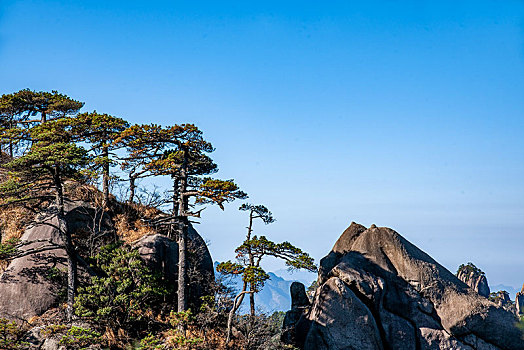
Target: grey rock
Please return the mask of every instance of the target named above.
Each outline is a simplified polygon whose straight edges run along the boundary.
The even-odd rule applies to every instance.
[[[58,337],[53,337],[46,339],[40,348],[40,350],[67,350],[67,349],[64,345],[60,345],[60,338]]]
[[[484,273],[475,267],[473,264],[470,263],[467,265],[462,265],[463,268],[458,271],[457,277],[480,295],[487,298],[490,296],[490,290],[487,279]],[[468,265],[469,265],[473,266],[474,270],[468,269]]]
[[[303,349],[476,349],[500,349],[511,350],[524,349],[524,342],[521,331],[515,326],[516,316],[498,306],[482,296],[429,256],[390,228],[371,226],[368,230],[353,222],[337,242],[328,256],[322,260],[319,275],[319,287],[307,317],[311,324],[305,335],[298,334],[306,339]]]
[[[154,270],[161,272],[166,279],[176,287],[178,276],[178,243],[165,236],[157,234],[142,237],[133,244],[147,265]],[[190,301],[194,302],[198,302],[200,297],[206,294],[209,289],[210,285],[214,280],[214,269],[211,256],[203,239],[191,225],[188,231],[188,248],[190,252],[189,264],[191,288],[189,292]]]
[[[40,326],[38,327],[34,327],[29,330],[24,336],[22,340],[26,345],[29,350],[35,350],[40,349],[45,341],[44,337],[41,335],[41,331],[45,328],[44,326]]]
[[[417,331],[411,322],[401,317],[389,312],[384,309],[380,309],[380,319],[384,332],[385,343],[387,343],[391,349],[395,349],[416,350],[418,341],[417,336]]]
[[[281,340],[287,344],[292,344],[303,348],[305,340],[305,333],[309,329],[310,323],[305,316],[309,313],[310,307],[310,302],[305,291],[305,286],[299,282],[293,282],[290,287],[291,301],[291,310],[287,311],[283,322]]]
[[[65,272],[67,268],[67,261],[63,243],[57,231],[57,220],[52,207],[47,211],[38,215],[33,224],[27,228],[21,238],[22,245],[19,256],[11,261],[4,272],[0,274],[0,316],[10,320],[25,321],[40,315],[59,304],[61,292],[64,287]],[[191,226],[188,232],[188,248],[192,259],[195,263],[190,266],[190,280],[194,281],[189,292],[190,298],[197,299],[207,292],[209,284],[214,280],[213,263],[205,242]],[[178,245],[164,236],[156,235],[144,237],[138,245],[143,258],[151,266],[164,273],[168,280],[175,282],[177,277]],[[94,220],[101,213],[95,210],[90,204],[79,201],[66,201],[66,219],[71,230],[91,230],[94,223],[102,222],[104,226],[111,226],[110,219],[106,217]],[[80,281],[89,275],[80,263],[78,266]]]
[[[308,297],[306,293],[304,284],[303,284],[299,282],[293,282],[290,287],[290,290],[292,302],[291,309],[298,308],[302,308],[310,306],[310,302]]]
[[[515,301],[518,315],[524,315],[524,284],[520,293],[519,291],[516,295],[516,299]]]
[[[340,278],[334,277],[322,285],[316,297],[316,301],[309,315],[312,324],[306,339],[304,350],[347,349],[371,350],[383,348],[379,330],[374,317],[369,309]]]
[[[178,271],[178,244],[167,237],[159,234],[155,234],[142,237],[138,241],[134,243],[134,246],[138,251],[141,257],[146,263],[151,268],[162,273],[169,281],[174,283],[177,281]]]
[[[451,350],[449,349],[458,350],[478,350],[457,340],[456,338],[452,336],[446,331],[442,329],[436,329],[423,327],[419,329],[420,332],[421,348],[425,350]]]
[[[20,249],[21,256],[12,260],[5,271],[0,276],[0,317],[16,320],[28,320],[33,317],[40,315],[53,306],[57,306],[62,285],[59,277],[61,272],[66,270],[66,254],[63,248],[63,244],[56,228],[57,220],[51,207],[48,212],[40,214],[32,225],[26,229],[20,240],[23,245]],[[73,230],[84,224],[93,221],[90,216],[90,206],[83,202],[66,202],[66,219]]]

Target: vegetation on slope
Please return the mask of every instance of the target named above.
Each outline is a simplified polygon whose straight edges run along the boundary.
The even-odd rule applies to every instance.
[[[98,112],[79,113],[84,104],[58,92],[39,92],[26,89],[0,97],[0,274],[12,259],[16,258],[25,243],[20,240],[24,229],[40,212],[54,210],[58,222],[57,229],[67,254],[68,269],[53,271],[50,277],[62,285],[63,303],[26,323],[14,323],[0,318],[0,349],[27,349],[27,331],[69,349],[92,348],[130,349],[289,349],[278,340],[283,313],[269,316],[253,312],[249,315],[228,317],[233,335],[231,342],[226,340],[228,316],[234,307],[235,291],[223,281],[216,281],[200,300],[194,301],[187,295],[198,281],[190,267],[196,253],[187,238],[191,218],[200,218],[202,210],[198,206],[214,204],[224,210],[224,203],[248,197],[233,180],[223,180],[209,177],[219,169],[208,154],[215,150],[198,128],[191,124],[164,126],[151,124],[131,125],[123,119]],[[158,232],[176,240],[179,248],[178,281],[175,285],[167,283],[162,276],[148,268],[132,245],[140,237]],[[276,244],[262,236],[249,237],[236,252],[251,260],[244,271],[261,270],[260,261],[263,255],[281,256],[294,268],[315,268],[310,257],[287,242]],[[88,203],[92,222],[81,227],[72,228],[66,218],[65,201],[79,200]],[[142,188],[139,179],[167,176],[172,180],[173,189],[160,194],[156,188]],[[261,280],[247,279],[246,292],[257,293],[266,275]],[[79,263],[91,276],[79,276],[77,271]]]

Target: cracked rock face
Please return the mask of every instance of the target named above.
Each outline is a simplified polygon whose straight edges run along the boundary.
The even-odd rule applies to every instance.
[[[523,333],[515,326],[516,316],[482,297],[428,255],[391,229],[373,226],[368,229],[353,222],[336,243],[331,252],[321,260],[318,279],[319,285],[309,311],[300,318],[300,329],[295,330],[295,339],[304,339],[303,343],[296,343],[300,348],[309,350],[338,349],[450,349],[487,350],[504,349],[511,350],[524,349]]]

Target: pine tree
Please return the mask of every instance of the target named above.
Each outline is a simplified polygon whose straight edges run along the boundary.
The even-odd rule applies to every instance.
[[[170,176],[173,182],[172,196],[169,200],[172,204],[172,211],[170,216],[162,219],[162,224],[170,227],[171,236],[176,236],[179,249],[178,299],[178,311],[182,312],[187,310],[187,235],[190,217],[200,217],[201,211],[193,211],[194,206],[206,204],[215,204],[224,210],[224,203],[248,197],[232,180],[223,180],[213,179],[207,176],[217,171],[217,166],[206,153],[210,153],[214,150],[211,144],[204,139],[201,131],[195,126],[191,124],[183,124],[164,127],[154,124],[149,125],[134,125],[125,130],[115,142],[126,147],[128,154],[123,161],[123,169],[128,171],[130,184],[130,193],[129,202],[133,201],[136,186],[135,181],[141,177],[159,175]]]
[[[0,198],[3,206],[13,205],[21,202],[50,201],[54,202],[53,212],[57,220],[56,228],[61,239],[67,256],[68,275],[67,290],[67,317],[71,319],[76,287],[77,261],[75,249],[72,242],[71,235],[65,216],[64,193],[63,184],[68,179],[82,179],[82,174],[81,170],[87,166],[89,162],[86,149],[74,143],[77,137],[73,132],[68,119],[57,119],[36,126],[27,131],[21,130],[21,134],[31,141],[31,145],[26,153],[4,165],[8,173],[6,180],[0,184]]]
[[[115,163],[115,156],[114,152],[124,146],[114,141],[119,138],[121,133],[130,125],[123,119],[106,114],[100,114],[95,111],[91,113],[82,113],[69,119],[73,127],[71,131],[91,146],[89,152],[94,154],[94,162],[95,170],[101,169],[102,177],[103,207],[106,208],[109,202],[110,167]]]
[[[14,143],[21,144],[19,139],[9,139],[9,131],[14,128],[21,126],[28,128],[39,123],[44,123],[49,120],[53,120],[67,117],[75,115],[82,108],[84,104],[56,91],[48,92],[41,91],[39,92],[25,89],[14,93],[9,94],[5,94],[0,97],[0,126],[3,133],[3,140],[2,144],[7,145],[10,157],[13,157],[15,152],[13,145]]]
[[[170,156],[160,159],[156,164],[158,169],[172,177],[174,185],[174,198],[178,199],[178,205],[174,205],[178,221],[179,268],[178,283],[178,312],[186,311],[187,307],[186,287],[187,281],[187,233],[189,225],[189,217],[195,216],[200,218],[200,212],[190,212],[191,199],[194,199],[194,204],[216,204],[223,210],[223,204],[238,199],[247,198],[246,194],[240,190],[233,180],[219,180],[201,176],[208,175],[211,171],[215,171],[216,167],[205,157],[204,152],[212,152],[213,148],[211,144],[203,139],[202,133],[196,126],[189,124],[182,124],[180,130],[179,138],[176,149],[169,151]]]
[[[177,129],[169,127],[165,128],[157,124],[137,124],[131,126],[124,130],[114,142],[117,147],[124,147],[128,154],[121,158],[121,169],[128,174],[129,192],[128,203],[134,203],[137,185],[136,183],[138,179],[144,178],[160,174],[156,168],[155,162],[158,158],[162,157],[168,148],[173,147],[177,144],[172,142],[178,134]]]
[[[278,243],[269,240],[264,236],[252,236],[253,230],[253,223],[255,219],[261,219],[266,225],[275,221],[272,214],[264,205],[258,205],[244,204],[238,209],[242,211],[249,211],[249,224],[247,228],[246,240],[235,251],[237,255],[237,262],[233,262],[229,261],[221,263],[217,266],[217,271],[227,275],[242,275],[243,287],[234,300],[233,306],[229,314],[227,336],[227,342],[229,342],[233,317],[236,311],[239,309],[246,294],[250,294],[250,312],[251,316],[255,316],[255,309],[254,294],[259,292],[263,287],[266,280],[270,278],[266,271],[261,267],[261,262],[264,257],[270,256],[283,260],[289,269],[305,269],[316,273],[317,269],[312,258],[305,252],[288,242]]]

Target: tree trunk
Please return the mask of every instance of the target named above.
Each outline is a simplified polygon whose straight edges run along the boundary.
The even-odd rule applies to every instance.
[[[128,202],[129,204],[133,203],[134,199],[136,186],[135,181],[136,183],[136,178],[134,175],[130,175],[129,180],[130,185],[129,186],[130,192]]]
[[[253,318],[255,315],[255,306],[254,293],[253,286],[250,282],[249,286],[250,296],[249,294],[250,306],[250,314]],[[253,225],[253,210],[251,210],[250,215],[250,220],[248,230],[247,240],[249,241],[251,238],[252,229]],[[252,268],[254,265],[254,258],[251,249],[251,244],[248,244],[248,248],[249,264]]]
[[[175,217],[179,215],[179,210],[180,206],[179,201],[179,181],[178,177],[174,174],[172,176],[173,184],[172,207],[172,216]],[[181,233],[182,235],[180,227],[177,227],[174,231],[173,227],[173,224],[170,224],[170,228],[168,234],[170,238],[173,238],[174,232],[178,232],[179,236]],[[179,220],[177,220],[178,224],[181,225],[185,225],[185,223]],[[179,244],[179,248],[180,250],[180,246]],[[183,232],[183,227],[182,230]]]
[[[46,114],[47,113],[43,112],[41,114],[41,123],[45,123],[47,121]]]
[[[250,284],[250,290],[249,288],[250,294],[250,313],[253,318],[255,315],[255,306],[254,293],[252,284]]]
[[[64,205],[64,199],[63,190],[60,171],[59,167],[55,167],[54,176],[54,182],[56,193],[56,198],[57,216],[59,236],[62,238],[67,257],[67,264],[68,268],[67,273],[67,307],[66,312],[67,320],[71,321],[73,317],[73,308],[76,288],[77,268],[76,254],[75,254],[69,229],[68,224],[65,218]]]
[[[178,192],[179,186],[179,178],[174,175],[172,175],[173,183],[173,188],[172,205],[173,205],[172,209],[172,213],[173,215],[177,215],[178,212],[179,214],[179,196]]]
[[[245,290],[247,289],[247,284],[248,283],[244,282],[242,291],[235,297],[233,306],[229,313],[228,318],[227,326],[227,330],[226,347],[230,340],[231,336],[232,322],[234,315],[241,305],[244,298],[245,294],[249,293],[253,294],[251,293],[253,292]]]
[[[183,222],[182,232],[179,235],[178,243],[179,247],[179,265],[178,274],[179,272],[178,281],[178,293],[177,308],[178,312],[186,311],[187,307],[186,289],[187,279],[187,258],[186,254],[187,250],[187,227],[185,222]],[[185,217],[182,221],[184,221]]]
[[[110,171],[109,154],[109,150],[107,145],[105,145],[102,150],[103,162],[103,207],[107,209],[107,208],[109,204],[109,183]]]
[[[76,289],[77,279],[77,263],[76,256],[72,256],[72,255],[68,253],[67,264],[68,264],[67,277],[67,320],[70,321],[73,319],[73,312],[74,312],[73,308],[75,300]],[[68,245],[70,245],[70,249],[72,249],[72,245],[69,241]],[[70,239],[70,235],[67,235]]]
[[[184,157],[181,169],[180,170],[180,182],[178,200],[179,198],[179,218],[180,225],[178,241],[179,248],[178,285],[178,304],[177,306],[178,312],[186,311],[187,307],[186,286],[187,282],[187,259],[186,255],[187,251],[187,235],[188,223],[187,216],[188,202],[184,194],[187,189],[187,179],[188,153],[186,147],[183,150]]]

